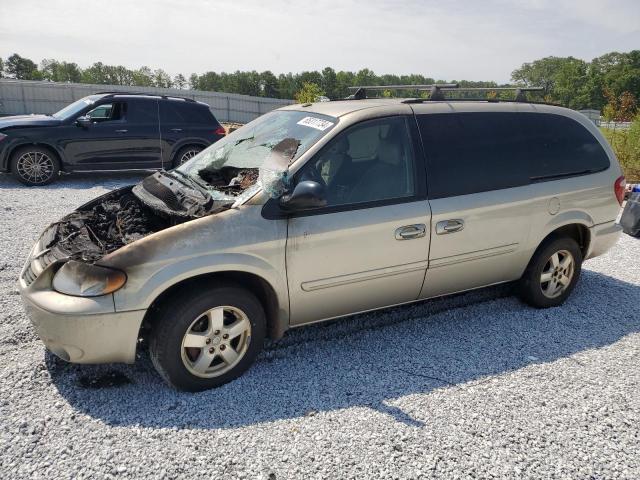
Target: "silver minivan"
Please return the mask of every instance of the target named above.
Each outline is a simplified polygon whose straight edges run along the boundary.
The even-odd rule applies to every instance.
[[[254,361],[267,337],[278,340],[288,328],[515,280],[525,303],[540,308],[558,306],[566,300],[577,283],[583,261],[606,252],[618,239],[620,228],[615,222],[624,192],[624,177],[612,150],[593,123],[575,111],[549,105],[519,102],[400,99],[356,99],[289,106],[266,114],[220,140],[175,170],[156,172],[138,184],[111,192],[90,202],[48,227],[34,246],[19,279],[19,289],[27,311],[45,346],[62,359],[78,363],[134,362],[140,338],[148,341],[151,358],[161,377],[177,388],[193,391],[219,386],[241,375]]]

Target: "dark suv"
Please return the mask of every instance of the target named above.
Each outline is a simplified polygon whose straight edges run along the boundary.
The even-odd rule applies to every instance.
[[[208,105],[191,99],[147,94],[104,92],[80,99],[52,115],[28,115],[0,118],[0,171],[10,172],[21,182],[28,185],[45,185],[55,180],[60,172],[131,170],[171,168],[184,162],[225,135],[225,130],[211,113]]]

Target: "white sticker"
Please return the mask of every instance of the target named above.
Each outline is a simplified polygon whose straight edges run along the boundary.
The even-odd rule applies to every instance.
[[[310,117],[308,116],[297,122],[297,124],[313,128],[318,130],[323,131],[333,126],[333,123],[329,121],[314,117]]]

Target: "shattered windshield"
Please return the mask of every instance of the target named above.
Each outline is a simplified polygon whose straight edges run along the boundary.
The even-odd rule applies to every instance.
[[[251,122],[215,143],[175,170],[177,174],[189,176],[196,182],[206,188],[214,199],[234,198],[241,193],[262,187],[270,194],[280,194],[278,187],[268,188],[285,178],[288,165],[305,152],[332,128],[337,122],[336,118],[309,112],[289,111],[275,111],[266,114]]]

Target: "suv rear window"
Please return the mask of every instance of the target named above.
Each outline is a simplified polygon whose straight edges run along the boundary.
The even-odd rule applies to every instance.
[[[207,106],[191,102],[187,102],[178,100],[167,100],[160,102],[160,116],[161,122],[165,124],[170,123],[204,124],[209,125],[214,125],[218,123]]]
[[[534,181],[541,181],[607,169],[610,161],[598,140],[580,124],[569,118],[560,115],[531,113],[472,112],[462,113],[418,115],[418,122],[427,157],[429,198],[441,198],[526,185]]]

